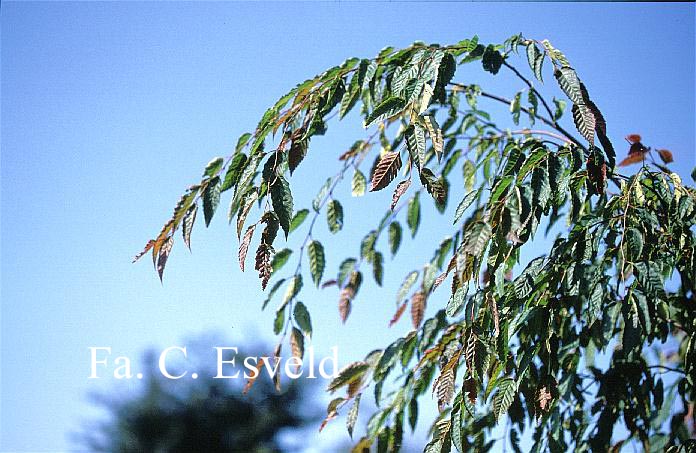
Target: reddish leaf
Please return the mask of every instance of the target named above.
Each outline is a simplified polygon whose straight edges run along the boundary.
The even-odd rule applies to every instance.
[[[641,136],[638,134],[631,134],[627,136],[626,135],[626,140],[630,143],[639,143],[641,140]]]
[[[161,282],[163,277],[163,273],[174,242],[173,236],[169,236],[165,241],[159,251],[157,262],[157,271],[159,275]]]
[[[386,187],[396,176],[402,164],[399,152],[386,152],[381,158],[375,169],[374,173],[372,177],[372,182],[370,191],[377,191]]]
[[[658,149],[657,152],[664,163],[667,164],[673,162],[673,157],[672,152],[666,149]]]
[[[426,294],[422,291],[418,291],[412,296],[411,301],[411,313],[413,328],[418,329],[423,319],[425,311],[426,305]]]
[[[408,304],[408,301],[406,301],[400,305],[397,310],[393,317],[390,321],[389,323],[389,327],[391,327],[396,323],[397,323],[400,318],[403,314]]]
[[[644,153],[636,152],[632,154],[628,153],[630,154],[617,165],[620,167],[622,167],[637,163],[642,163],[647,153]]]
[[[390,208],[393,211],[397,204],[400,198],[409,188],[411,183],[410,177],[409,179],[399,182],[393,194],[392,200]]]
[[[244,272],[245,265],[245,261],[248,251],[249,246],[255,230],[256,224],[249,227],[245,233],[239,247],[238,257],[241,270]]]
[[[134,263],[137,261],[149,251],[154,246],[155,242],[154,240],[149,240],[143,250],[135,256],[132,262]]]

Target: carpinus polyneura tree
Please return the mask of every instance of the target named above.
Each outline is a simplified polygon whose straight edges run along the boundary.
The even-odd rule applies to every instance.
[[[201,181],[190,187],[176,205],[172,218],[136,258],[150,252],[161,279],[178,230],[187,247],[201,206],[206,226],[210,223],[224,194],[230,194],[228,217],[239,237],[239,262],[243,271],[249,250],[268,303],[276,303],[274,331],[280,338],[274,354],[279,357],[285,343],[294,357],[303,357],[305,338],[313,332],[309,309],[298,298],[304,285],[337,286],[338,315],[344,323],[360,299],[359,289],[370,280],[382,285],[386,255],[397,255],[404,236],[416,237],[426,264],[416,263],[399,288],[392,325],[408,310],[413,327],[409,334],[345,367],[327,388],[338,396],[330,403],[325,423],[341,414],[352,437],[362,398],[372,394],[378,405],[353,451],[398,451],[404,436],[418,421],[419,404],[438,404],[439,416],[432,423],[427,452],[484,451],[503,445],[515,451],[616,451],[631,444],[647,451],[686,451],[694,447],[694,379],[696,375],[696,247],[695,189],[668,168],[672,153],[644,146],[639,135],[628,135],[628,157],[617,166],[603,115],[568,59],[548,42],[515,35],[500,45],[479,43],[477,36],[446,47],[418,42],[404,49],[385,48],[373,59],[352,58],[294,87],[265,112],[253,132],[241,135],[232,156],[215,158],[205,167]],[[336,276],[327,280],[325,246],[313,227],[325,216],[330,236],[341,231],[345,212],[336,194],[343,182],[356,197],[387,189],[393,193],[391,202],[359,244],[359,254],[338,263]],[[302,202],[293,197],[291,177],[300,165],[312,166],[312,138],[327,133],[327,122],[344,118],[352,110],[359,111],[367,134],[336,155],[337,167],[312,201]],[[465,66],[475,66],[493,75],[509,70],[521,90],[507,98],[460,78]],[[452,233],[441,241],[419,232],[420,218],[445,213]],[[499,104],[511,113],[496,121],[483,109]],[[559,92],[550,101],[539,92],[543,82]],[[295,253],[286,246],[288,235],[303,237]],[[463,189],[463,199],[450,200],[450,188]],[[426,305],[436,305],[436,315],[425,320]],[[623,176],[618,168],[634,163],[632,174]],[[283,276],[283,265],[292,259],[298,264]],[[521,261],[522,249],[536,257]],[[431,391],[435,399],[418,399]]]

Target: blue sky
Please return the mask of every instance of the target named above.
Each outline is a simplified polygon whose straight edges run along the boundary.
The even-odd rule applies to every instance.
[[[254,273],[241,274],[236,262],[237,240],[224,219],[227,198],[208,230],[197,228],[193,234],[193,254],[176,244],[162,286],[147,260],[132,266],[129,259],[164,223],[183,189],[196,180],[211,157],[230,154],[238,135],[253,128],[266,108],[297,83],[351,56],[371,57],[385,45],[404,46],[415,40],[449,43],[478,34],[483,42],[501,42],[513,33],[549,40],[569,57],[607,119],[609,133],[621,155],[626,152],[622,136],[638,131],[646,144],[673,150],[676,169],[686,181],[694,163],[694,4],[413,3],[42,3],[2,2],[2,192],[1,233],[2,273],[0,427],[0,451],[63,451],[72,447],[66,434],[96,413],[84,397],[89,390],[135,391],[138,382],[116,382],[110,377],[90,382],[88,346],[112,346],[115,355],[129,355],[137,365],[142,349],[181,344],[187,336],[215,329],[229,337],[232,345],[258,338],[272,339],[272,311],[260,313],[263,296]],[[384,289],[365,285],[346,327],[339,327],[335,291],[307,291],[302,297],[312,312],[315,328],[314,344],[320,353],[338,345],[341,365],[360,358],[375,347],[383,347],[408,330],[407,322],[385,329],[394,309],[393,296],[410,262],[424,263],[432,251],[407,240],[398,259],[387,264]],[[360,119],[352,115],[342,125],[330,124],[327,136],[314,141],[307,161],[293,180],[296,206],[307,207],[326,175],[338,168],[335,157],[361,135]],[[325,228],[318,233],[331,248],[327,272],[334,272],[341,256],[357,253],[361,236],[377,224],[390,194],[351,199],[346,185],[338,195],[346,210],[346,229],[334,240]],[[465,67],[457,79],[475,81],[509,98],[521,87],[509,77],[484,75]],[[454,205],[443,218],[433,212],[423,220],[421,238],[445,235]],[[321,439],[346,439],[342,419]]]

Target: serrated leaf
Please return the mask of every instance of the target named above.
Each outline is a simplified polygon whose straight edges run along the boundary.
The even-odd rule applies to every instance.
[[[392,196],[392,201],[390,206],[390,210],[393,211],[398,203],[401,196],[409,189],[411,182],[411,178],[405,180],[398,183]]]
[[[187,247],[191,251],[190,240],[191,234],[196,218],[198,208],[198,204],[193,204],[187,210],[182,222],[182,233],[184,242]]]
[[[417,280],[420,272],[414,270],[407,275],[401,285],[397,293],[396,300],[397,304],[404,300],[411,288]]]
[[[238,255],[238,259],[242,272],[244,272],[245,265],[245,261],[248,251],[249,246],[255,230],[257,224],[254,224],[249,227],[245,233],[243,238],[240,243]]]
[[[232,159],[229,165],[221,188],[221,193],[233,187],[238,183],[243,170],[247,162],[247,156],[243,153],[237,153]]]
[[[270,188],[272,205],[281,227],[284,230],[286,238],[290,231],[290,224],[293,212],[293,199],[288,181],[282,175],[277,175],[275,181]]]
[[[157,257],[157,261],[156,268],[161,282],[163,278],[163,273],[174,242],[173,236],[168,236],[164,241],[158,252]]]
[[[291,174],[292,174],[306,156],[308,148],[308,143],[306,139],[299,138],[292,141],[291,146],[288,153],[288,167]]]
[[[296,274],[291,278],[285,293],[283,299],[281,306],[285,306],[297,296],[301,290],[303,286],[303,281],[302,274]]]
[[[359,362],[354,362],[348,365],[339,371],[338,376],[331,381],[327,387],[327,391],[333,392],[342,387],[347,385],[356,380],[361,378],[370,367],[366,362],[358,361]]]
[[[374,252],[371,260],[373,267],[373,276],[376,282],[381,287],[383,283],[383,257],[382,253],[378,252]]]
[[[389,245],[392,256],[394,256],[398,250],[400,246],[402,238],[402,229],[401,225],[398,221],[394,221],[389,224],[388,237]]]
[[[420,204],[419,195],[417,192],[409,201],[407,212],[407,224],[411,232],[412,237],[415,237],[420,224],[421,215],[420,214]]]
[[[312,208],[313,206],[314,211],[319,212],[320,209],[325,198],[328,193],[330,188],[333,181],[332,178],[328,178],[315,197],[312,203]]]
[[[203,195],[203,201],[204,215],[206,227],[208,227],[213,216],[219,204],[220,198],[220,178],[216,176],[217,177],[212,178],[207,185]]]
[[[348,412],[346,420],[347,429],[350,436],[352,438],[354,428],[358,418],[361,394],[357,394],[352,405]]]
[[[306,307],[302,302],[299,301],[295,303],[293,314],[295,320],[300,329],[309,337],[313,336],[312,335],[312,329],[311,318],[309,313]]]
[[[492,233],[491,226],[485,222],[481,221],[472,225],[468,230],[465,238],[464,251],[473,256],[477,256],[482,253],[487,245]]]
[[[372,178],[370,191],[378,191],[388,186],[391,181],[395,178],[402,165],[402,163],[399,152],[386,152],[380,159],[374,171]]]
[[[510,104],[510,110],[514,124],[517,125],[519,124],[520,113],[521,109],[521,99],[522,91],[516,93]]]
[[[495,417],[499,420],[502,415],[506,414],[513,401],[517,391],[517,385],[514,379],[508,377],[500,379],[497,384],[498,389],[493,399],[493,410]]]
[[[289,231],[290,233],[296,230],[304,221],[309,214],[309,210],[305,209],[301,209],[295,213],[290,223],[290,227]]]
[[[292,250],[288,249],[289,248],[284,248],[275,253],[271,262],[272,274],[274,274],[282,268],[287,262],[292,254]]]
[[[447,188],[442,179],[436,177],[430,169],[426,167],[423,167],[420,172],[420,178],[421,182],[428,192],[439,205],[443,205],[447,196]]]
[[[365,120],[364,128],[370,127],[373,123],[385,120],[402,112],[406,105],[406,100],[396,97],[389,97],[378,105]]]
[[[352,196],[357,197],[363,196],[365,194],[367,182],[365,177],[363,173],[358,169],[356,169],[353,175],[352,180],[351,186],[352,192]]]
[[[408,152],[412,162],[418,169],[424,164],[426,149],[425,131],[419,124],[414,123],[404,132]]]
[[[338,200],[332,200],[328,203],[327,210],[327,221],[330,232],[335,233],[341,230],[343,226],[343,210],[342,206]]]
[[[325,257],[323,245],[318,241],[314,240],[308,244],[308,254],[310,266],[310,270],[314,284],[318,287],[321,281],[325,267]]]
[[[594,144],[595,126],[595,117],[591,109],[584,104],[573,104],[571,111],[577,129],[590,144]]]
[[[635,261],[640,259],[642,253],[643,247],[643,236],[641,232],[637,229],[633,227],[629,227],[625,233],[624,240],[626,244],[627,258],[631,261]]]
[[[543,82],[542,73],[542,69],[544,58],[544,54],[536,45],[533,41],[529,41],[531,42],[527,45],[527,56],[529,65],[533,72],[535,76],[539,81]]]
[[[465,196],[457,207],[455,213],[453,224],[456,224],[460,219],[468,207],[470,207],[479,194],[479,190],[474,190],[476,191],[471,191]]]
[[[434,152],[437,156],[439,162],[441,158],[443,152],[444,144],[443,134],[441,129],[434,116],[430,115],[424,115],[420,118],[422,118],[423,122],[430,137]],[[426,162],[420,162],[421,167]]]
[[[217,157],[210,161],[206,166],[204,170],[203,177],[211,178],[214,176],[216,176],[224,164],[224,159],[221,157]]]
[[[285,306],[284,304],[281,308],[276,311],[276,315],[274,320],[274,324],[273,330],[274,328],[274,334],[277,335],[282,331],[285,324]]]
[[[560,87],[568,97],[574,104],[583,104],[584,102],[579,79],[574,69],[568,66],[564,66],[554,71],[554,75],[557,80]]]
[[[291,331],[290,341],[291,349],[292,356],[301,360],[303,359],[304,355],[304,337],[301,331],[297,328],[293,327]],[[298,364],[298,368],[302,365]]]

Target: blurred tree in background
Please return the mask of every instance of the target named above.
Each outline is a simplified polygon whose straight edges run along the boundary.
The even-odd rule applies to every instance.
[[[186,369],[198,371],[199,379],[192,379],[188,376],[178,380],[171,380],[164,377],[158,368],[158,354],[150,350],[144,355],[142,389],[138,394],[118,395],[95,394],[90,396],[97,405],[105,408],[111,416],[108,420],[91,424],[77,435],[77,442],[91,451],[100,452],[182,452],[276,452],[293,450],[281,439],[283,430],[293,430],[298,436],[304,426],[315,430],[319,417],[317,407],[312,405],[312,391],[305,380],[295,380],[284,384],[280,392],[276,391],[274,384],[263,371],[248,393],[243,394],[245,382],[241,375],[238,379],[215,379],[215,351],[211,345],[227,345],[224,341],[207,337],[193,347],[187,347],[188,355]],[[237,369],[242,371],[241,365],[246,355],[263,356],[264,347],[249,347],[250,354],[242,351],[236,355]]]

